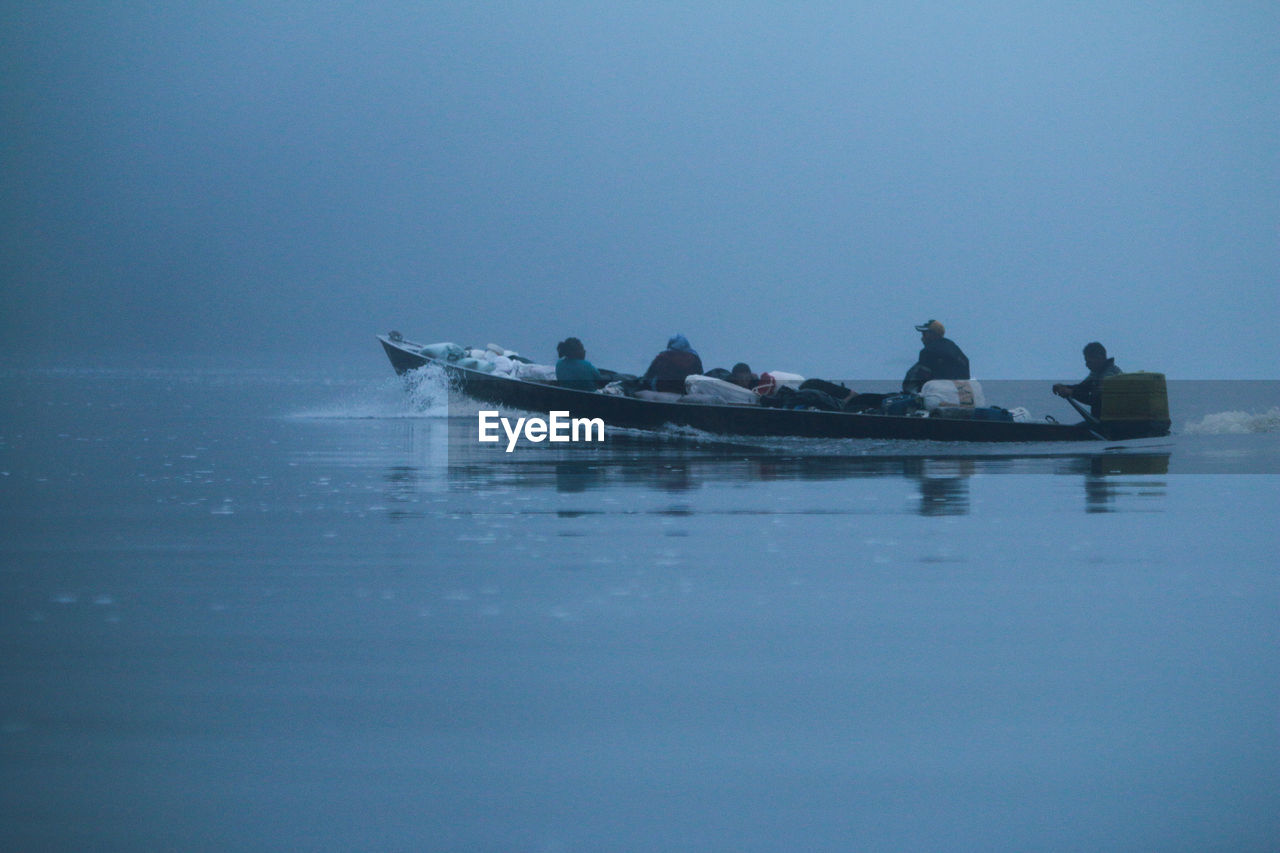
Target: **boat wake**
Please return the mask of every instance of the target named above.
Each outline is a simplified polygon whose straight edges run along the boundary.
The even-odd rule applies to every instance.
[[[1208,415],[1201,419],[1186,426],[1182,432],[1193,435],[1223,435],[1256,434],[1280,432],[1280,408],[1274,407],[1265,413],[1257,414],[1240,411],[1228,411]]]

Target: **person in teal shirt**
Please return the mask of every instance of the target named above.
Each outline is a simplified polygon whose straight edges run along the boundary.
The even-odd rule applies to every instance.
[[[585,348],[581,341],[575,337],[570,337],[557,344],[557,352],[560,357],[556,364],[556,375],[558,384],[562,387],[587,391],[596,391],[602,379],[600,373],[586,358]]]

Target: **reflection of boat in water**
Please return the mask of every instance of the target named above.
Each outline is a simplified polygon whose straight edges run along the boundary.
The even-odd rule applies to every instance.
[[[1045,453],[937,452],[938,445],[890,442],[870,453],[840,454],[832,447],[828,453],[810,454],[796,448],[779,452],[776,443],[754,446],[744,442],[719,442],[708,436],[683,445],[637,433],[620,433],[610,439],[609,446],[585,451],[541,449],[512,455],[476,443],[460,432],[450,441],[449,476],[466,478],[470,472],[480,479],[515,477],[538,484],[553,471],[562,480],[581,479],[585,487],[632,483],[665,487],[683,483],[685,488],[695,488],[703,482],[822,481],[905,477],[914,481],[964,479],[977,475],[1159,476],[1169,474],[1170,450],[1151,447],[1133,450],[1071,452],[1067,446]]]
[[[402,424],[413,464],[392,466],[385,475],[388,500],[398,518],[427,512],[427,491],[477,495],[480,502],[518,487],[521,494],[547,489],[566,495],[594,493],[586,502],[557,507],[557,515],[674,513],[670,505],[638,510],[635,500],[599,502],[599,495],[661,493],[681,502],[695,492],[751,485],[796,483],[829,484],[807,494],[827,495],[833,500],[819,511],[862,516],[887,511],[880,497],[902,495],[894,489],[861,488],[858,483],[902,481],[911,484],[918,514],[932,516],[967,515],[971,510],[970,488],[986,482],[988,493],[1008,494],[1018,481],[1038,484],[1030,488],[1045,495],[1058,490],[1045,488],[1048,479],[1082,482],[1090,513],[1136,508],[1136,503],[1162,494],[1172,455],[1170,445],[1105,449],[1098,444],[1042,445],[943,445],[925,442],[833,442],[772,438],[759,440],[625,430],[612,434],[608,443],[579,448],[541,446],[512,454],[473,441],[472,421],[457,416],[448,422],[438,419],[410,420]],[[755,513],[792,512],[767,500]],[[877,496],[870,503],[846,498],[858,494]],[[702,506],[701,512],[717,512],[718,500]]]
[[[453,389],[477,401],[512,409],[536,412],[568,411],[575,418],[600,419],[611,427],[653,429],[669,426],[686,427],[721,435],[985,442],[1060,442],[1115,441],[1163,436],[1169,433],[1166,398],[1162,407],[1118,409],[1118,416],[1069,424],[1048,421],[1025,422],[775,408],[757,405],[669,402],[558,387],[554,380],[521,378],[488,372],[478,364],[463,359],[443,357],[395,334],[378,337],[398,375],[433,364],[444,370]],[[1164,395],[1164,382],[1160,375],[1159,394]]]

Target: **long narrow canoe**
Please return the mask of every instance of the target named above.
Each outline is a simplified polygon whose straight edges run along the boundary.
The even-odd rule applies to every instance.
[[[1114,441],[1169,435],[1170,421],[1125,421],[1092,423],[1015,422],[771,408],[759,405],[712,404],[650,401],[632,397],[564,388],[552,382],[540,382],[489,373],[426,355],[422,346],[397,336],[377,336],[398,375],[432,364],[440,366],[448,377],[452,389],[472,399],[505,408],[541,413],[566,410],[573,418],[600,418],[610,427],[656,429],[670,426],[687,427],[721,435],[889,439],[976,442],[1033,442]]]

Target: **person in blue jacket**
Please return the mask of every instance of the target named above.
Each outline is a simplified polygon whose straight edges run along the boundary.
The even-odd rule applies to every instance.
[[[586,360],[585,346],[577,337],[570,337],[557,344],[558,360],[555,367],[558,384],[562,387],[587,391],[596,391],[603,380],[597,368],[590,362]]]
[[[703,366],[699,355],[682,334],[676,334],[669,339],[666,349],[656,356],[641,379],[641,387],[652,390],[683,394],[685,390],[685,380],[688,375],[703,374]]]

